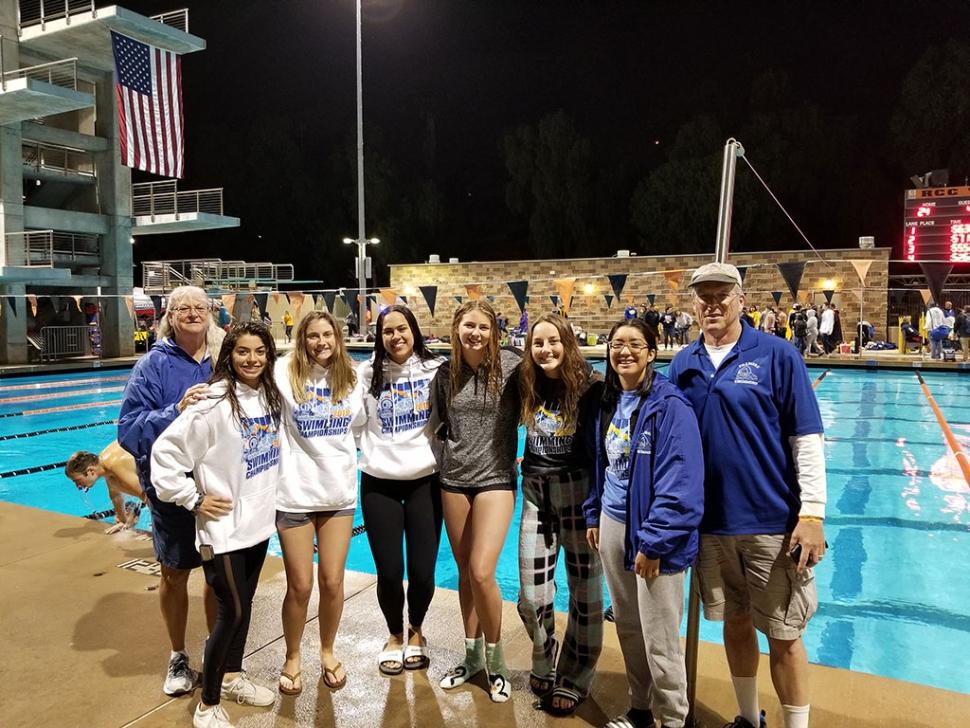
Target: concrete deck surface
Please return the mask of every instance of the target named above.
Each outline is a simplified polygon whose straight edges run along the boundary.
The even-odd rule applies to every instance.
[[[151,544],[144,534],[103,535],[105,524],[0,502],[0,682],[5,688],[0,704],[0,728],[122,728],[188,727],[199,693],[172,699],[161,691],[169,650],[159,612]],[[346,687],[331,692],[321,683],[315,620],[311,618],[305,637],[302,695],[280,698],[268,709],[223,703],[238,728],[333,726],[361,727],[438,726],[537,727],[600,726],[629,707],[622,661],[613,625],[607,624],[605,647],[590,699],[570,718],[554,718],[534,709],[528,682],[530,648],[512,603],[505,604],[504,639],[514,687],[513,698],[503,706],[490,703],[483,679],[446,693],[436,685],[441,675],[459,660],[463,646],[457,592],[439,589],[425,623],[431,650],[431,668],[390,678],[379,675],[375,660],[386,638],[372,575],[348,573],[346,605],[336,650],[349,675]],[[872,728],[893,726],[949,728],[966,725],[970,711],[969,695],[813,665],[812,726],[828,728]],[[285,652],[279,611],[286,584],[280,559],[268,558],[256,597],[245,665],[254,681],[275,687]],[[701,642],[696,713],[702,727],[718,728],[735,716],[735,702],[721,646]],[[198,666],[204,634],[200,570],[190,580],[190,619],[187,641],[194,666]],[[771,728],[784,725],[762,657],[761,700]],[[146,573],[118,566],[140,560]]]

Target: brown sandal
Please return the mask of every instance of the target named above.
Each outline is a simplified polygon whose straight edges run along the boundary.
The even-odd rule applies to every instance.
[[[325,685],[332,690],[336,690],[341,688],[346,684],[347,680],[346,672],[343,678],[338,680],[336,673],[336,671],[342,668],[342,663],[338,662],[332,669],[322,665],[323,669],[322,679]]]
[[[281,673],[281,677],[278,689],[281,694],[289,696],[295,696],[301,694],[303,689],[301,677],[302,672],[298,671],[295,675],[291,675],[285,671]],[[283,678],[289,680],[291,687],[289,688],[284,687],[282,683]]]

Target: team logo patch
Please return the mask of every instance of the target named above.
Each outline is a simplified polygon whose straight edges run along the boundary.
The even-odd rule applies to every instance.
[[[407,381],[391,384],[385,384],[380,398],[377,403],[378,417],[381,423],[382,434],[388,434],[422,428],[428,422],[430,415],[430,378],[411,382]]]
[[[331,399],[329,388],[315,388],[310,385],[306,386],[307,400],[299,405],[294,412],[294,417],[298,430],[302,436],[308,438],[326,436],[342,436],[346,434],[350,425],[350,404],[346,401],[339,401]]]
[[[734,383],[738,384],[757,385],[759,384],[758,370],[760,370],[760,366],[754,362],[744,362],[738,366],[737,372],[735,376]]]
[[[245,465],[247,480],[275,466],[279,461],[279,445],[278,428],[269,415],[255,418],[243,418],[241,432],[243,443],[242,461]]]

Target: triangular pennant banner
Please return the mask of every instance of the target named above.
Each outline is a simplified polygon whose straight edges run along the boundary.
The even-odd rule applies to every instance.
[[[464,286],[470,300],[480,300],[482,284],[467,284]]]
[[[568,314],[570,308],[572,296],[575,284],[575,279],[569,278],[571,279],[562,279],[554,280],[554,284],[558,292],[560,300],[566,302],[562,305],[564,306],[564,311]]]
[[[799,290],[797,293],[797,299],[803,306],[808,304],[809,294],[808,290]]]
[[[82,296],[80,295],[74,295],[70,297],[74,300],[75,304],[77,310],[80,311],[82,310],[81,303]]]
[[[135,315],[133,301],[133,296],[123,296],[130,317],[135,319]]]
[[[741,278],[742,282],[743,283],[745,279],[746,273],[748,266],[737,266],[737,269]]]
[[[892,293],[893,299],[895,304],[901,304],[905,295],[906,289],[892,289]]]
[[[36,295],[32,294],[28,294],[27,298],[29,302],[32,316],[36,317],[37,309],[37,299]]]
[[[486,297],[488,301],[494,303],[495,299],[495,297],[493,296],[488,296]]]
[[[650,306],[653,306],[655,301],[656,295],[657,294],[648,294],[647,296]]]
[[[273,293],[272,296],[273,294],[274,303],[278,304],[280,296],[279,293]]]
[[[559,303],[559,301],[558,296],[552,295],[554,296],[550,296],[550,299],[554,307],[558,307]]]
[[[254,296],[261,318],[265,318],[267,312],[267,308],[269,293],[258,293],[253,295]]]
[[[827,303],[831,303],[834,292],[834,289],[826,289],[822,291],[825,296]]]
[[[584,300],[587,307],[587,308],[592,306],[593,297],[588,295],[586,295],[585,297],[584,295]]]
[[[60,309],[60,296],[49,296],[54,311],[59,313]],[[156,308],[156,319],[158,316]]]
[[[438,287],[436,286],[420,286],[419,288],[429,308],[432,318],[434,318],[437,293]]]
[[[924,305],[928,305],[932,295],[930,289],[921,289],[920,293],[922,297]]]
[[[614,294],[618,299],[622,293],[627,278],[627,274],[615,274],[607,276]]]
[[[226,307],[231,316],[234,306],[235,302],[236,294],[223,294],[221,297],[221,301],[222,305]]]
[[[16,298],[8,296],[7,298],[7,302],[15,318],[17,315]]]
[[[397,296],[396,289],[384,288],[379,289],[380,294],[383,299],[384,303],[390,306],[395,304]]]
[[[927,284],[932,296],[932,300],[938,304],[942,303],[944,284],[953,266],[948,263],[920,263],[920,266],[926,278]]]
[[[676,306],[678,299],[678,298],[677,294],[673,293],[672,294],[668,294],[667,299],[670,305],[672,306]]]
[[[797,299],[797,293],[806,263],[806,261],[799,262],[779,263],[777,267],[786,283],[793,300]]]
[[[675,292],[679,287],[679,281],[685,270],[682,269],[678,270],[664,271],[663,274],[666,279]]]
[[[336,291],[324,291],[322,295],[326,308],[328,312],[333,313],[336,296]]]
[[[776,306],[780,304],[780,300],[782,295],[782,291],[772,291],[771,294],[774,300]]]
[[[856,299],[858,301],[862,302],[862,294],[863,288],[852,288],[850,290]]]
[[[463,302],[463,297],[461,296],[455,296],[455,298],[459,304],[462,304]]]
[[[408,299],[406,296],[402,296],[400,297],[406,307],[408,304]]]
[[[154,310],[154,318],[159,319],[161,315],[161,296],[156,295],[152,295],[150,298],[152,302]]]
[[[604,295],[605,300],[606,300],[607,307],[609,310],[612,306],[613,300],[614,300],[614,296],[610,295]]]
[[[632,295],[628,295],[627,294],[626,299],[628,305],[633,305],[634,303],[634,296]]]
[[[289,292],[287,295],[290,303],[293,308],[293,318],[297,321],[300,317],[301,310],[304,303],[305,297],[302,292]]]
[[[865,286],[865,279],[872,262],[871,260],[848,260],[853,266],[858,275],[863,286]]]
[[[506,282],[520,310],[524,310],[527,302],[528,281],[516,281],[512,282]]]

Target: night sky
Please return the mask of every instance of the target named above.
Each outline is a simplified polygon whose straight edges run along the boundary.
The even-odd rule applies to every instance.
[[[461,236],[475,244],[454,247],[475,260],[513,257],[527,232],[513,221],[504,205],[506,174],[497,143],[504,131],[564,109],[590,143],[599,166],[632,169],[641,177],[665,159],[665,149],[685,122],[699,114],[716,114],[726,137],[744,122],[752,81],[769,68],[785,71],[795,94],[835,117],[851,117],[859,126],[860,153],[878,158],[903,78],[929,46],[969,37],[970,1],[915,2],[825,1],[713,2],[622,0],[363,0],[364,123],[381,129],[381,149],[403,171],[427,167],[444,194]],[[298,253],[303,242],[275,240],[287,226],[253,214],[245,191],[253,186],[230,160],[248,153],[241,131],[260,118],[287,118],[306,167],[321,176],[321,198],[356,179],[333,180],[332,154],[356,129],[354,0],[207,0],[189,3],[191,32],[207,40],[207,50],[183,58],[186,141],[186,188],[225,187],[226,213],[243,219],[239,230],[139,238],[135,260],[205,256],[296,263],[299,278],[326,278],[329,285],[349,285],[347,270],[319,270],[354,257],[337,236],[356,237],[356,222],[324,214],[332,224],[314,245],[334,247],[316,258]],[[893,169],[870,207],[860,213],[858,235],[877,234],[877,245],[893,244],[901,225],[901,195],[918,169],[903,175]],[[384,262],[416,263],[432,251],[448,257],[447,241],[412,244],[405,259]],[[121,5],[147,15],[173,10],[178,3],[130,0]],[[757,140],[740,138],[752,163],[770,178],[771,170],[760,168]],[[354,203],[339,199],[320,202],[323,210],[353,210]],[[611,250],[638,247],[633,236],[608,243]],[[842,247],[855,241],[818,239],[817,247]],[[378,235],[381,224],[367,213],[367,235]],[[951,184],[961,184],[970,170],[951,170]],[[433,129],[433,155],[427,147],[429,128]]]

